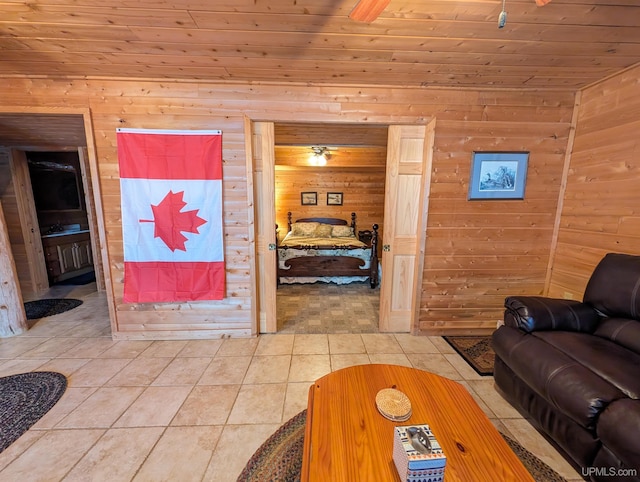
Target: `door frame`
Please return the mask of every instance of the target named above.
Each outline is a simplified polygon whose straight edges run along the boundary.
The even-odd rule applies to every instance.
[[[245,118],[245,143],[247,155],[247,177],[250,212],[250,225],[254,221],[250,237],[258,240],[251,249],[253,259],[251,263],[253,296],[252,302],[256,308],[252,314],[256,333],[272,333],[277,331],[276,308],[275,255],[273,261],[269,256],[268,245],[275,242],[275,223],[272,233],[259,225],[266,214],[260,207],[271,205],[273,210],[266,217],[271,220],[275,220],[275,180],[272,176],[270,189],[260,188],[268,178],[257,173],[256,164],[259,164],[261,173],[271,173],[275,177],[275,140],[273,136],[273,127],[278,122],[295,122],[295,120],[261,121]],[[396,125],[411,127],[425,127],[423,158],[422,188],[419,202],[421,206],[415,251],[415,260],[413,276],[416,281],[411,297],[410,319],[401,332],[415,331],[416,323],[419,319],[422,275],[424,264],[429,195],[435,132],[435,118],[424,124],[385,124],[389,127]],[[259,123],[271,126],[271,137],[265,142],[255,142],[255,126]],[[383,272],[380,289],[382,305],[385,282],[389,284],[389,277]],[[259,280],[270,278],[266,285],[259,285]],[[379,328],[383,328],[382,316],[379,321]],[[340,124],[337,122],[322,122],[328,124]],[[389,168],[387,163],[387,177]]]
[[[249,213],[250,237],[249,241],[252,246],[250,250],[252,258],[250,272],[252,291],[252,334],[277,332],[276,299],[277,282],[276,255],[275,194],[275,163],[274,122],[252,121],[245,117],[245,143],[247,155],[247,191],[249,198]]]
[[[113,333],[116,322],[116,313],[114,297],[110,274],[105,240],[106,236],[106,229],[103,214],[100,180],[98,174],[97,158],[90,110],[86,108],[61,108],[10,106],[1,106],[0,114],[22,114],[31,116],[44,115],[67,115],[82,116],[84,126],[85,146],[69,146],[70,149],[78,149],[81,161],[82,176],[85,189],[85,200],[87,211],[91,210],[93,214],[93,219],[89,224],[97,289],[106,292],[110,321]],[[65,150],[59,146],[5,146],[12,151]],[[43,267],[45,262],[42,256],[41,260]],[[39,248],[42,248],[41,239]],[[90,187],[91,193],[86,189]]]

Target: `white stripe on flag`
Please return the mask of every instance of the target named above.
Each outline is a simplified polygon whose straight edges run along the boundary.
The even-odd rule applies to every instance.
[[[130,262],[164,261],[169,262],[212,262],[224,260],[223,245],[221,180],[154,180],[121,178],[122,219],[124,246],[124,260]],[[186,204],[180,212],[197,210],[197,216],[208,222],[198,227],[198,233],[181,232],[187,239],[185,246],[186,251],[179,250],[171,251],[162,239],[154,237],[155,222],[140,222],[140,220],[155,220],[151,205],[158,205],[170,191],[174,193],[184,192],[183,200]]]

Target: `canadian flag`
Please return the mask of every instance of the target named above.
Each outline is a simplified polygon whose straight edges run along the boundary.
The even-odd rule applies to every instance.
[[[166,302],[200,300],[218,300],[224,298],[225,284],[222,213],[222,144],[220,131],[175,131],[163,130],[117,129],[117,143],[120,174],[124,259],[124,302]]]

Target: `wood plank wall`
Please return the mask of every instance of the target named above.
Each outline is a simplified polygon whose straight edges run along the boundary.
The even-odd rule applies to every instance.
[[[640,255],[640,143],[637,136],[640,131],[640,66],[582,91],[578,113],[577,126],[567,181],[549,289],[549,296],[581,300],[588,280],[595,266],[607,252],[615,252]]]
[[[442,119],[437,122],[427,233],[420,320],[416,331],[422,333],[468,334],[492,331],[503,316],[505,296],[522,294],[541,295],[543,291],[558,198],[561,183],[565,150],[569,133],[572,109],[569,96],[562,100],[550,101],[535,94],[510,94],[508,100],[501,94],[481,94],[488,106],[480,119]],[[529,159],[524,200],[467,200],[472,155],[473,151],[528,151]]]
[[[356,230],[371,230],[374,223],[378,223],[382,235],[384,208],[385,171],[362,172],[339,169],[330,169],[315,168],[288,170],[279,170],[276,165],[276,216],[280,240],[286,234],[287,222],[287,212],[291,211],[293,221],[299,218],[308,217],[333,217],[351,221],[351,213],[356,212]],[[327,192],[343,192],[343,206],[327,205]],[[301,205],[301,192],[317,192],[318,205]]]
[[[251,294],[249,274],[248,211],[245,159],[244,117],[277,122],[337,122],[389,124],[415,124],[437,118],[430,207],[420,321],[414,332],[467,332],[492,328],[501,316],[503,296],[516,293],[539,294],[543,289],[563,164],[575,96],[566,91],[453,90],[426,88],[405,89],[401,88],[220,83],[155,81],[20,79],[6,78],[0,91],[0,105],[91,108],[101,188],[110,271],[116,315],[116,338],[202,338],[226,335],[241,336],[251,334]],[[228,297],[221,301],[177,304],[138,305],[122,304],[123,258],[116,139],[117,127],[177,129],[221,129],[223,133],[223,188]],[[473,150],[531,151],[525,201],[467,201],[470,160]]]
[[[305,217],[333,217],[351,221],[351,213],[356,212],[356,230],[371,230],[374,223],[378,223],[380,236],[382,235],[384,206],[386,162],[386,142],[384,146],[347,146],[332,147],[327,156],[327,164],[323,166],[310,166],[312,150],[308,147],[290,146],[275,146],[276,217],[281,240],[286,233],[288,211],[292,212],[292,220]],[[343,206],[327,205],[327,196],[329,192],[343,192]],[[301,205],[301,192],[317,192],[317,205]],[[316,135],[323,125],[308,125],[312,135]],[[354,131],[353,143],[358,143],[357,135]],[[386,128],[378,136],[386,135]],[[378,133],[381,129],[377,128],[374,132]],[[348,126],[344,131],[350,131]]]

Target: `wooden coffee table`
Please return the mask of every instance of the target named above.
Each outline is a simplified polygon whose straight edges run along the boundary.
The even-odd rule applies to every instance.
[[[309,394],[301,481],[400,481],[392,457],[394,427],[398,425],[429,424],[447,458],[445,473],[445,481],[533,481],[532,477],[464,387],[453,381],[422,370],[393,365],[374,364],[355,366],[336,371],[319,379],[311,386]],[[396,388],[408,395],[412,405],[412,416],[404,423],[393,422],[380,415],[375,404],[376,393],[383,388]]]

